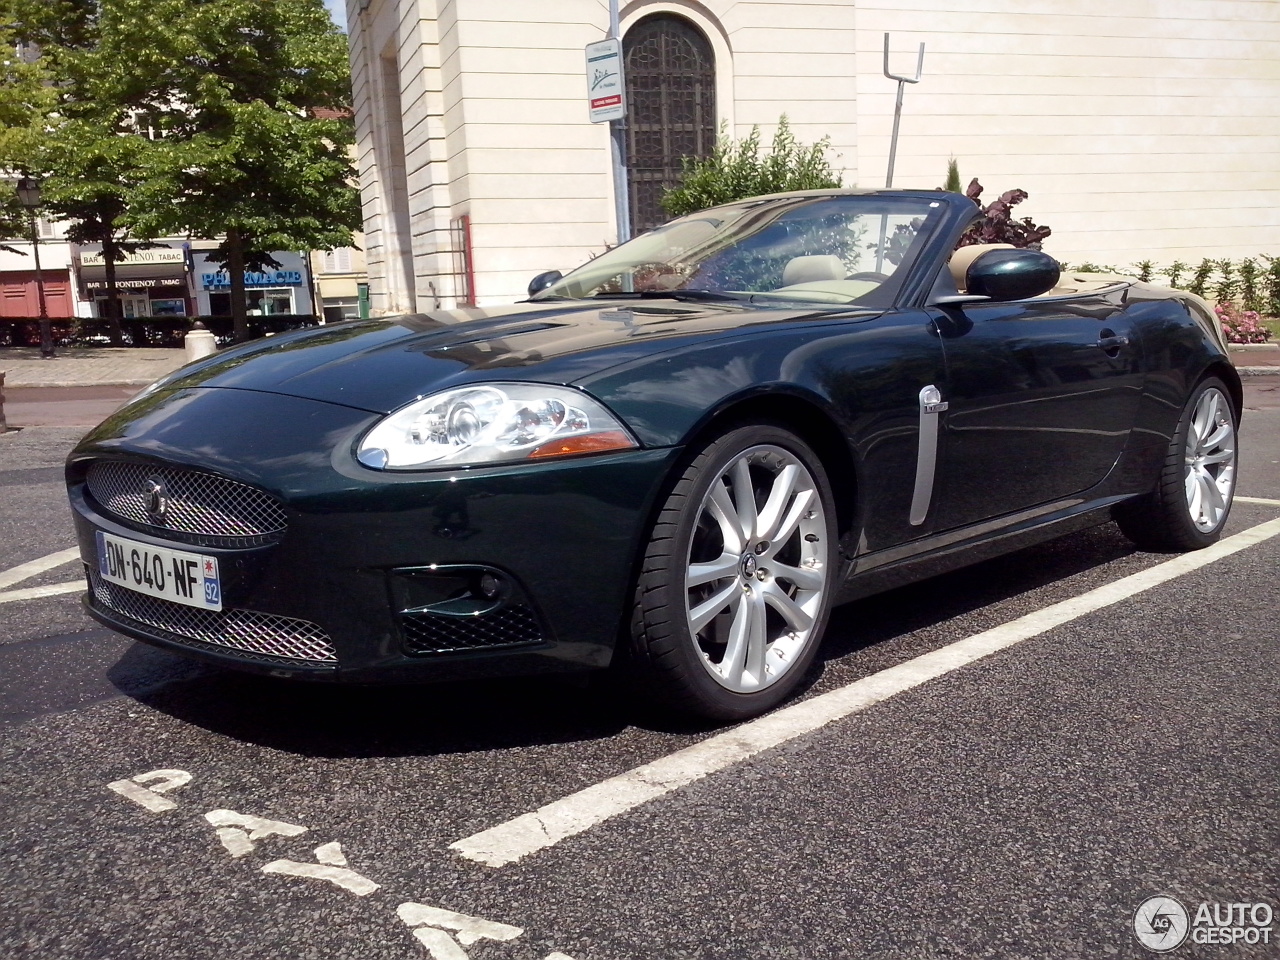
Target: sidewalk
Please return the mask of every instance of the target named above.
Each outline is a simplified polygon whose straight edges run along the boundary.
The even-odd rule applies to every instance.
[[[1274,342],[1266,344],[1231,345],[1231,358],[1241,376],[1280,375],[1280,344]]]
[[[0,348],[0,371],[5,373],[4,388],[147,385],[185,363],[185,351],[180,348],[117,348],[75,347],[59,348],[54,359],[42,359],[38,348]]]

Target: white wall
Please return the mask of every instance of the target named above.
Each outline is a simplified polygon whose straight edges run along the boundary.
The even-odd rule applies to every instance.
[[[863,186],[883,186],[896,85],[881,75],[882,36],[891,31],[897,73],[910,69],[916,43],[926,42],[924,78],[907,89],[894,186],[930,188],[942,184],[949,156],[957,157],[963,182],[978,176],[988,200],[1016,186],[1031,193],[1021,211],[1054,230],[1045,250],[1068,262],[1092,261],[1124,268],[1144,258],[1158,262],[1280,254],[1280,2],[1273,0],[887,0],[858,0],[858,95]]]
[[[1046,248],[1061,259],[1112,264],[1280,254],[1280,0],[635,0],[622,6],[623,30],[648,12],[671,11],[686,15],[706,33],[717,56],[717,112],[738,137],[758,123],[767,139],[784,111],[804,143],[830,136],[833,162],[851,186],[883,186],[896,84],[882,76],[882,33],[892,32],[895,72],[913,71],[916,44],[927,43],[923,81],[907,90],[894,186],[931,188],[941,184],[949,156],[958,158],[963,179],[980,178],[988,199],[1016,186],[1031,192],[1020,211],[1055,230]],[[587,122],[582,46],[605,35],[607,4],[599,0],[376,0],[362,13],[354,0],[348,6],[368,260],[375,313],[431,309],[457,292],[448,224],[464,214],[471,218],[476,286],[480,304],[518,300],[534,273],[576,266],[615,240],[607,129]]]

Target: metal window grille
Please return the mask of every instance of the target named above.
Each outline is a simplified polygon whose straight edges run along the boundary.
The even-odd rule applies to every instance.
[[[669,220],[659,203],[664,190],[680,185],[683,157],[705,157],[711,154],[716,139],[714,54],[705,36],[690,22],[678,16],[661,14],[642,19],[624,37],[625,78],[629,111],[627,122],[627,161],[632,224],[637,233]]]
[[[475,291],[474,268],[470,219],[468,215],[463,215],[450,222],[450,240],[453,267],[454,295],[459,306],[471,306],[475,304]]]

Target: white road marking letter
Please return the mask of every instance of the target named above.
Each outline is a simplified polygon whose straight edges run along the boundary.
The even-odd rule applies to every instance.
[[[159,795],[165,792],[184,786],[192,779],[191,774],[183,770],[161,769],[138,775],[128,780],[115,781],[107,784],[108,788],[153,812],[163,812],[176,808],[178,803]]]
[[[316,848],[315,854],[319,863],[312,864],[283,859],[270,862],[261,869],[265,873],[286,875],[328,881],[359,896],[365,896],[379,889],[379,885],[346,867],[347,861],[338,842],[331,842]]]
[[[342,867],[348,866],[348,862],[341,849],[340,842],[331,842],[316,848],[315,854],[319,863]]]
[[[233,858],[241,857],[255,850],[255,842],[270,836],[297,836],[307,831],[308,827],[238,813],[230,810],[220,809],[209,812],[205,816],[209,823],[217,828],[217,837]]]
[[[429,955],[435,960],[469,960],[468,954],[454,939],[450,934],[443,930],[431,927],[421,927],[413,930],[413,935],[426,949]]]
[[[518,938],[524,929],[407,901],[397,908],[397,914],[407,926],[414,928],[413,933],[434,960],[469,960],[464,948],[482,939],[507,941]],[[455,931],[456,938],[445,931]]]

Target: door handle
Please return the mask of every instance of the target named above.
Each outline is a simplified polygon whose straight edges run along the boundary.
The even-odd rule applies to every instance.
[[[1109,355],[1113,357],[1117,355],[1121,349],[1128,346],[1130,341],[1128,337],[1120,335],[1115,335],[1110,331],[1103,331],[1096,345]]]

